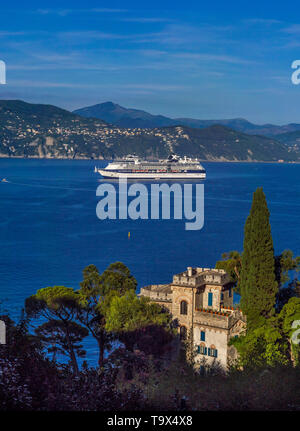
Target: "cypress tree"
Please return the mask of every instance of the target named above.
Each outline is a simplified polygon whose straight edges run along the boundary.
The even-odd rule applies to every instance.
[[[246,222],[244,232],[244,250],[242,256],[242,267],[239,285],[241,293],[241,306],[242,310],[247,317],[247,326],[248,330],[254,329],[264,324],[265,320],[270,317],[275,313],[275,301],[277,289],[277,284],[275,276],[275,264],[273,243],[269,218],[270,214],[267,205],[266,199],[262,188],[258,188],[253,195],[253,200],[251,210]]]

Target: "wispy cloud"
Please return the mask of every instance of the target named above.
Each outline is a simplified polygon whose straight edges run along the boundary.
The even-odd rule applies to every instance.
[[[16,31],[12,32],[8,31],[0,31],[0,37],[18,36],[22,36],[30,34],[31,34],[33,33],[29,33],[24,31]]]
[[[133,37],[130,35],[121,34],[113,33],[109,33],[98,31],[72,31],[68,32],[61,32],[56,35],[63,38],[69,38],[76,39],[77,42],[94,39],[95,40],[106,40],[123,39],[127,39]]]
[[[121,88],[138,89],[152,90],[165,91],[182,90],[186,90],[187,88],[191,88],[191,86],[187,85],[179,85],[159,84],[153,84],[144,83],[140,84],[127,84],[121,85]]]
[[[230,26],[212,26],[203,24],[199,24],[199,26],[193,26],[188,24],[176,23],[166,24],[162,31],[149,33],[144,35],[140,35],[133,41],[137,43],[155,43],[171,47],[182,46],[196,47],[200,44],[211,44],[219,42],[225,44],[228,38],[228,32],[233,28]]]
[[[42,15],[46,15],[53,14],[61,16],[66,16],[71,14],[92,13],[106,13],[108,14],[113,13],[111,14],[118,13],[123,13],[129,11],[126,9],[101,8],[79,9],[73,8],[75,9],[45,9],[41,8],[34,11],[36,13]]]
[[[283,22],[277,19],[267,18],[252,18],[250,19],[243,20],[243,22],[251,24],[267,25],[280,24]]]
[[[130,17],[128,18],[121,18],[118,20],[125,22],[147,23],[160,23],[171,22],[175,22],[175,20],[170,18],[156,17]]]
[[[172,54],[173,57],[189,59],[194,60],[199,60],[207,62],[221,62],[235,64],[247,65],[257,63],[247,59],[226,55],[221,55],[202,53],[194,53],[180,52],[182,53],[178,53]]]
[[[278,75],[270,76],[270,79],[278,83],[286,86],[291,84],[291,74],[289,70],[286,74],[287,75]]]
[[[92,12],[105,13],[119,13],[128,12],[128,9],[121,9],[105,8],[95,8],[91,9]]]
[[[45,88],[88,88],[92,89],[99,88],[110,88],[124,90],[139,90],[148,92],[151,91],[164,91],[166,92],[171,91],[186,90],[191,87],[187,85],[180,85],[158,84],[150,84],[146,83],[134,84],[120,84],[92,83],[52,82],[45,80],[46,81],[20,80],[11,80],[8,84],[14,87],[18,87]]]
[[[61,82],[55,82],[31,80],[20,80],[14,79],[16,80],[11,80],[7,82],[7,85],[10,85],[14,87],[40,88],[92,88],[96,86],[92,84],[81,83]]]
[[[299,34],[300,34],[300,24],[295,24],[291,25],[282,29],[283,32],[294,35]]]

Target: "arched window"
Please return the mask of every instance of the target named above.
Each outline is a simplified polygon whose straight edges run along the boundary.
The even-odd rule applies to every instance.
[[[205,347],[205,343],[200,343],[200,345],[198,347],[198,354],[207,355],[207,348]]]
[[[180,314],[185,315],[187,315],[188,311],[188,305],[186,301],[181,301],[180,306]]]
[[[180,329],[180,339],[182,340],[186,340],[187,336],[187,328],[185,326],[181,326]]]
[[[218,352],[215,346],[216,345],[211,345],[209,349],[208,350],[209,354],[208,352],[209,356],[215,357],[215,359],[218,355]]]

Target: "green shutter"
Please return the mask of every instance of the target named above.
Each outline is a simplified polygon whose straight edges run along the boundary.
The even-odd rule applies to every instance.
[[[208,356],[211,356],[211,350],[212,349],[208,348]]]

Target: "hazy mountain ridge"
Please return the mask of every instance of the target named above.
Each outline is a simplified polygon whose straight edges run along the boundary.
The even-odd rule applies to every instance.
[[[103,119],[108,122],[121,127],[130,128],[134,128],[138,127],[143,128],[152,128],[166,126],[177,125],[176,121],[161,115],[154,115],[142,110],[126,108],[112,102],[103,103],[73,111],[73,113],[77,114],[86,118],[90,118],[90,117]]]
[[[258,125],[254,124],[243,118],[209,120],[203,120],[188,118],[177,118],[173,119],[162,115],[153,115],[145,111],[136,109],[126,108],[112,102],[105,102],[95,105],[75,110],[74,113],[87,118],[91,117],[96,118],[100,118],[110,123],[123,127],[136,128],[134,127],[151,128],[183,125],[194,128],[205,128],[215,124],[219,124],[233,129],[239,131],[250,134],[259,134],[272,137],[279,134],[300,130],[300,124],[293,123],[281,126],[270,124]]]
[[[204,160],[239,161],[276,161],[280,159],[291,161],[300,159],[300,154],[289,150],[285,145],[267,137],[259,136],[251,136],[231,129],[221,125],[213,125],[209,127],[200,129],[183,126],[158,127],[153,129],[131,128],[124,128],[106,123],[99,119],[82,117],[73,113],[51,105],[38,105],[15,100],[7,101],[1,100],[0,105],[0,156],[5,157],[70,158],[112,158],[134,153],[142,157],[166,157],[172,152],[182,155],[199,157]]]

